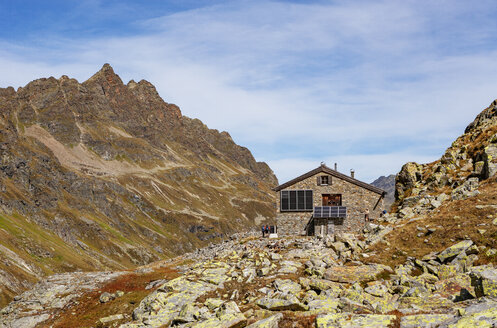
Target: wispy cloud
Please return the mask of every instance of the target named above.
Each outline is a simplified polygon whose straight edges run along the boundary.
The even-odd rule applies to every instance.
[[[497,96],[496,84],[493,78],[497,73],[497,26],[493,18],[497,10],[492,2],[467,3],[463,1],[450,2],[378,1],[296,3],[256,1],[238,1],[191,7],[154,18],[140,16],[133,29],[113,35],[79,37],[62,33],[31,46],[23,42],[2,41],[0,85],[22,85],[40,76],[68,74],[84,81],[105,62],[110,62],[124,80],[145,78],[155,84],[165,100],[178,104],[186,115],[199,118],[210,127],[229,131],[236,141],[252,150],[257,159],[268,161],[282,181],[318,165],[320,161],[339,162],[340,167],[355,168],[360,178],[370,181],[382,174],[395,173],[405,161],[430,161],[438,157],[474,116]],[[117,12],[128,18],[129,8],[121,6]],[[100,1],[86,6],[98,6]]]

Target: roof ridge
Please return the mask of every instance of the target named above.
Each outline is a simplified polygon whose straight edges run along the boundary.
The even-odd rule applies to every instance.
[[[291,180],[288,181],[272,189],[275,191],[279,191],[285,188],[321,172],[324,172],[336,177],[354,184],[371,191],[380,194],[385,195],[388,193],[382,189],[362,181],[356,179],[344,174],[332,169],[322,163],[320,166]]]

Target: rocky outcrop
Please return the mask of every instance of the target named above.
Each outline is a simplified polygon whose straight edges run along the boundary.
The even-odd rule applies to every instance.
[[[401,217],[406,217],[422,215],[440,206],[446,200],[460,200],[473,197],[479,194],[478,188],[480,183],[494,177],[497,172],[497,118],[494,114],[497,110],[497,101],[493,101],[489,107],[482,111],[466,129],[464,134],[457,138],[445,152],[440,159],[432,163],[426,164],[409,163],[405,164],[397,175],[395,189],[396,205]]]
[[[438,253],[433,253],[420,259],[412,258],[392,269],[381,265],[367,264],[346,257],[338,258],[329,241],[295,237],[277,240],[261,239],[252,236],[239,238],[198,250],[168,262],[160,262],[137,271],[152,271],[179,263],[186,263],[176,267],[181,273],[178,278],[143,284],[152,289],[129,313],[112,313],[105,310],[106,316],[94,320],[101,326],[106,322],[125,328],[175,326],[186,327],[277,327],[280,323],[295,326],[335,327],[448,327],[491,326],[497,324],[497,312],[495,268],[491,265],[477,266],[472,265],[481,254],[479,247],[469,240],[455,244]],[[86,312],[80,311],[77,300],[87,297],[83,291],[78,291],[80,297],[50,294],[52,299],[69,297],[73,302],[64,307],[50,307],[38,313],[34,320],[28,308],[46,301],[45,288],[41,285],[34,290],[26,293],[2,310],[0,326],[11,327],[13,322],[32,322],[25,327],[34,327],[35,322],[56,326],[64,319],[66,323],[79,322],[74,313],[84,316]],[[358,259],[368,254],[368,246],[356,251]],[[290,274],[282,269],[288,266],[297,268]],[[123,291],[129,299],[137,290]],[[350,248],[351,241],[343,243],[345,248]],[[255,274],[265,268],[265,275]],[[105,307],[106,302],[97,306]]]
[[[0,228],[0,288],[0,305],[48,273],[87,270],[123,269],[140,265],[182,253],[221,239],[235,232],[251,229],[261,222],[270,223],[274,216],[272,187],[277,185],[276,177],[266,164],[257,162],[247,148],[235,144],[228,133],[209,129],[198,120],[184,117],[178,107],[162,100],[153,85],[146,81],[124,83],[107,63],[101,70],[83,83],[64,76],[58,79],[52,77],[36,80],[17,90],[12,88],[0,89]]]

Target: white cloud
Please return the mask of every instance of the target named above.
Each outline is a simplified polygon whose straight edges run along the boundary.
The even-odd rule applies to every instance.
[[[66,74],[84,81],[105,62],[109,62],[124,80],[145,78],[153,83],[166,101],[178,104],[186,115],[199,118],[210,127],[229,131],[236,141],[252,150],[258,160],[267,160],[282,181],[316,167],[321,160],[356,169],[358,177],[369,181],[382,174],[395,173],[405,161],[434,160],[479,112],[497,97],[493,78],[497,73],[497,47],[492,36],[497,34],[495,24],[480,24],[477,18],[485,16],[491,2],[480,2],[476,5],[457,2],[439,4],[389,1],[371,2],[341,2],[334,4],[293,4],[277,2],[241,1],[186,11],[141,22],[142,31],[131,37],[84,39],[62,37],[46,41],[46,46],[22,47],[4,42],[0,54],[0,85],[23,85],[37,77]]]

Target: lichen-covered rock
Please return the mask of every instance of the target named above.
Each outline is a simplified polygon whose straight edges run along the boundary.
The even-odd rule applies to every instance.
[[[308,306],[297,301],[288,300],[284,299],[276,299],[265,297],[256,301],[256,305],[260,306],[261,308],[273,311],[283,311],[287,310],[294,311],[306,311],[310,308]]]
[[[428,313],[433,311],[451,309],[454,305],[454,303],[446,298],[436,294],[432,295],[419,297],[402,297],[398,300],[400,301],[399,309],[403,309],[408,310],[405,312],[409,312],[409,310],[422,311]]]
[[[190,322],[194,322],[196,319],[196,317],[199,317],[199,311],[197,307],[190,303],[184,305],[179,314],[176,318],[173,319],[173,325],[177,324],[181,324]]]
[[[290,294],[294,295],[299,293],[301,290],[301,286],[297,283],[289,279],[276,279],[273,284],[274,284],[275,288],[282,293],[286,294]]]
[[[462,317],[455,318],[446,322],[441,325],[441,327],[448,328],[455,328],[478,327],[486,327],[491,328],[497,326],[497,304],[494,300],[486,299],[482,299],[481,302],[470,306],[466,308]]]
[[[497,270],[491,267],[485,267],[478,271],[475,267],[470,273],[471,279],[472,279],[472,283],[475,287],[476,292],[477,296],[486,296],[497,297]]]
[[[387,269],[386,267],[381,265],[371,264],[372,265],[349,266],[333,266],[326,270],[324,277],[329,280],[337,282],[346,283],[352,283],[366,281],[370,281],[375,280],[378,275]]]
[[[486,179],[494,176],[497,172],[497,146],[494,142],[486,147],[485,146],[483,159],[484,163],[482,173],[482,178]]]
[[[471,197],[477,196],[480,192],[476,189],[478,188],[478,183],[479,179],[475,177],[474,178],[470,178],[461,185],[453,190],[451,193],[451,196],[452,200],[458,200],[465,199]]]
[[[440,280],[444,280],[454,276],[457,275],[458,271],[458,266],[454,265],[441,265],[437,267],[437,273],[438,277]]]
[[[168,323],[179,316],[179,314],[185,305],[193,303],[201,295],[216,288],[215,285],[199,282],[191,281],[184,276],[182,276],[168,282],[144,298],[133,312],[133,316],[134,320],[153,326],[159,327]]]
[[[200,280],[213,284],[218,285],[224,282],[230,278],[226,275],[226,274],[228,270],[227,268],[213,268],[211,269],[207,269],[202,272],[202,276]]]
[[[341,303],[339,299],[333,298],[328,298],[324,299],[318,299],[308,302],[309,310],[312,314],[323,313],[335,313],[339,312],[339,308]]]
[[[448,314],[419,314],[417,315],[413,315],[405,316],[401,318],[400,327],[403,328],[417,328],[421,327],[426,328],[433,328],[438,327],[442,324],[454,318],[454,315]]]
[[[224,303],[221,305],[216,313],[216,316],[219,318],[231,314],[241,313],[241,312],[237,304],[233,301],[229,301],[229,302]]]
[[[410,189],[416,187],[422,178],[422,166],[416,163],[411,162],[403,165],[400,172],[397,174],[395,184],[395,199],[399,200],[403,199],[406,192]]]
[[[471,279],[469,275],[465,274],[459,274],[453,277],[443,280],[436,282],[434,286],[437,293],[455,302],[463,301],[468,299],[472,299],[476,297],[475,289],[471,284]]]
[[[223,300],[216,298],[208,298],[204,303],[204,304],[209,310],[213,310],[216,309],[221,306],[224,302]]]
[[[246,326],[247,320],[245,316],[241,313],[232,313],[230,314],[226,314],[222,316],[195,323],[188,327],[195,328],[241,328]]]
[[[361,327],[376,328],[385,328],[389,327],[393,324],[396,317],[392,315],[355,314],[342,313],[344,314],[339,314],[319,315],[316,319],[316,328],[333,328],[337,327],[348,328],[357,328]]]
[[[345,298],[354,302],[362,304],[364,301],[365,295],[362,290],[357,290],[353,288],[349,288],[349,289],[344,290],[341,295],[342,298]]]
[[[327,294],[334,294],[338,295],[342,289],[342,286],[338,283],[328,280],[324,279],[320,279],[314,278],[315,279],[310,279],[308,283],[309,288],[320,291],[327,291],[331,292]]]
[[[469,240],[464,240],[443,250],[437,257],[442,263],[446,263],[446,262],[451,260],[464,251],[473,245],[473,241]]]
[[[283,314],[282,313],[278,313],[276,314],[271,316],[265,319],[260,320],[246,327],[249,328],[278,328],[279,321],[283,318]]]
[[[398,298],[398,296],[393,297],[388,294],[384,295],[386,296],[381,297],[369,296],[365,297],[364,303],[370,306],[374,311],[376,313],[386,314],[398,309],[399,305]]]
[[[379,283],[372,285],[365,288],[364,291],[374,296],[381,297],[386,296],[384,295],[388,292],[388,288],[384,285]]]

